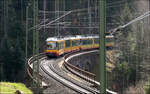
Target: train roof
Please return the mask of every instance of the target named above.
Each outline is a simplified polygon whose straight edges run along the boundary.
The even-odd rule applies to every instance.
[[[113,38],[115,36],[111,35],[107,35],[106,38]]]
[[[63,40],[76,39],[81,39],[94,38],[99,38],[99,36],[97,35],[91,35],[87,36],[81,35],[75,35],[77,36],[72,36],[58,37],[50,37],[45,40],[48,41],[59,41]],[[107,35],[106,38],[111,38],[115,36],[112,35]]]
[[[49,37],[51,38],[47,38],[46,41],[56,41],[60,40],[60,38],[54,37]],[[63,39],[62,38],[62,40],[63,40]]]

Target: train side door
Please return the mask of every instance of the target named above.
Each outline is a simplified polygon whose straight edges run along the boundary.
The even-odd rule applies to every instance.
[[[65,42],[64,41],[60,41],[58,42],[59,48],[59,55],[60,55],[64,54],[65,44]]]
[[[65,53],[71,52],[72,48],[71,47],[71,40],[66,40],[65,43]]]

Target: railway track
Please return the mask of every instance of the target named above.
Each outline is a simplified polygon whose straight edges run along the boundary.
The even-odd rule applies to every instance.
[[[48,75],[52,77],[54,79],[58,81],[68,87],[74,90],[79,93],[84,93],[88,94],[95,93],[95,91],[92,91],[88,89],[86,89],[79,85],[71,81],[70,81],[58,73],[57,70],[56,71],[53,65],[54,64],[49,64],[49,66],[46,65],[48,64],[42,64],[47,66],[40,66],[43,71]]]
[[[53,59],[47,60],[45,56],[46,55],[40,54],[35,56],[34,56],[29,59],[28,64],[29,68],[28,71],[30,76],[32,76],[32,65],[34,64],[31,64],[36,62],[36,59],[39,59],[40,63],[40,69],[48,76],[52,78],[66,86],[75,91],[79,93],[84,93],[88,94],[86,93],[90,94],[93,93],[91,94],[99,93],[99,90],[96,89],[87,85],[86,84],[88,83],[83,84],[83,83],[84,82],[80,83],[79,82],[70,80],[70,78],[66,76],[65,71],[61,72],[60,73],[60,69],[58,72],[58,61],[60,60],[56,59]],[[61,58],[62,61],[63,59],[64,63],[66,62],[65,60],[67,60],[68,61],[70,59],[74,57],[72,55],[74,54],[69,54],[71,55],[67,55],[67,57],[63,58],[65,59]],[[115,93],[111,91],[110,92],[107,88],[107,93],[110,94],[118,94],[116,93]],[[69,66],[65,65],[63,65],[63,68],[66,68],[66,66],[69,68],[69,67],[72,68]],[[40,74],[40,78],[42,79],[42,74]],[[82,75],[82,73],[85,71],[80,71]],[[86,80],[88,82],[90,81],[86,79],[83,80]],[[50,63],[50,62],[54,62],[55,63]],[[88,74],[86,73],[85,73],[86,75]],[[77,56],[76,54],[75,56]]]

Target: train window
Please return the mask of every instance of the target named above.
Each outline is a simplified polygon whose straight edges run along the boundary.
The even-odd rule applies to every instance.
[[[86,45],[87,44],[87,40],[82,40],[82,45]]]
[[[95,38],[94,41],[95,44],[99,44],[99,38]]]
[[[70,46],[70,40],[66,40],[66,48],[69,48]]]
[[[92,39],[89,39],[88,42],[88,44],[92,44]]]
[[[110,32],[106,32],[105,35],[110,35]]]
[[[64,42],[60,42],[59,45],[59,49],[63,49],[64,47]]]
[[[92,39],[85,39],[87,40],[82,40],[82,45],[87,45],[92,44]]]
[[[53,50],[57,49],[57,45],[56,42],[48,42],[47,45],[47,49],[49,50]]]
[[[88,45],[88,40],[82,40],[82,45]]]
[[[72,46],[79,46],[80,44],[80,40],[72,40]]]
[[[106,42],[113,42],[113,38],[106,38]]]

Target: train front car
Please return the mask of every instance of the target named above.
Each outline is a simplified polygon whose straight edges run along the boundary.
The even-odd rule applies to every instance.
[[[46,56],[49,57],[55,57],[59,56],[58,47],[58,42],[57,44],[58,39],[56,38],[48,38],[46,41],[46,47],[47,45],[45,52]]]
[[[114,45],[114,36],[112,35],[107,35],[106,38],[106,45],[107,49],[113,49]]]

